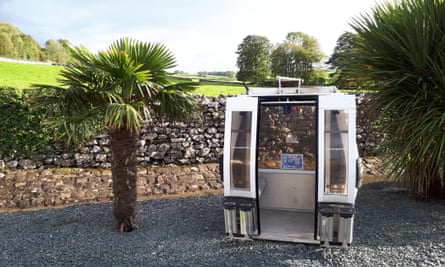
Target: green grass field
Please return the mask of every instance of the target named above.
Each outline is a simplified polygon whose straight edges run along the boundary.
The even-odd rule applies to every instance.
[[[173,74],[174,77],[176,77],[190,79],[195,80],[197,81],[201,79],[210,80],[215,80],[223,82],[230,82],[234,80],[227,76],[223,76],[211,75],[201,76],[194,74]]]
[[[31,84],[44,84],[57,85],[56,79],[60,71],[63,67],[59,66],[45,65],[40,65],[26,64],[7,62],[0,62],[0,86],[2,87],[25,88],[29,88]]]
[[[245,90],[242,84],[238,83],[220,82],[200,82],[198,87],[197,88],[194,92],[194,93],[204,95],[217,97],[221,95],[235,95],[243,93]]]
[[[31,84],[42,84],[57,85],[57,77],[63,68],[62,66],[42,65],[37,65],[6,62],[0,62],[0,87],[10,87],[23,89],[24,88],[30,88]],[[212,81],[200,82],[198,87],[193,93],[217,97],[220,95],[234,95],[243,93],[245,91],[243,85],[240,83],[232,82],[228,82],[226,77],[213,76],[210,78],[219,81]],[[197,75],[195,80],[198,81]]]

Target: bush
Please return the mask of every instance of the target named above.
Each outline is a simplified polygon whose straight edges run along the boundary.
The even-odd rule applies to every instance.
[[[365,82],[369,88],[376,90],[372,106],[382,114],[382,130],[390,135],[383,146],[387,163],[391,168],[392,177],[405,184],[412,195],[421,198],[445,198],[445,51],[445,19],[445,2],[441,0],[408,0],[377,5],[371,14],[366,14],[355,19],[352,26],[358,34],[350,67],[350,72]]]
[[[0,88],[0,121],[1,125],[0,138],[0,156],[6,156],[10,157],[19,156],[29,156],[38,152],[42,151],[52,143],[52,134],[46,128],[41,125],[43,110],[31,110],[30,105],[27,100],[32,94],[32,90],[23,90],[11,88]]]

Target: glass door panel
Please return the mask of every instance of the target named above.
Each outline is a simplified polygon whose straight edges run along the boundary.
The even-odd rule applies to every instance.
[[[345,195],[347,194],[348,160],[349,141],[348,130],[348,111],[344,110],[325,110],[325,131],[324,135],[325,139],[325,148],[324,157],[325,167],[324,171],[325,177],[325,188],[324,192],[327,194],[334,194]]]
[[[259,168],[272,169],[306,170],[315,171],[316,165],[316,107],[312,105],[292,104],[281,104],[279,105],[262,105],[260,108],[261,120],[259,125],[258,156],[258,164]]]
[[[233,189],[241,189],[250,190],[250,158],[252,146],[251,139],[252,112],[248,111],[233,111],[232,114],[230,157],[230,167],[231,187]]]

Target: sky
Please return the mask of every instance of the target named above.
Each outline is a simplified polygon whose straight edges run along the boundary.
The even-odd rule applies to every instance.
[[[328,57],[332,54],[338,38],[343,32],[352,30],[349,24],[354,17],[370,12],[376,1],[372,0],[156,0],[0,0],[0,21],[14,25],[24,33],[30,35],[43,47],[48,39],[67,39],[74,46],[84,45],[93,52],[107,49],[111,43],[123,37],[131,37],[142,41],[163,43],[176,56],[177,66],[170,71],[176,70],[191,73],[203,71],[237,71],[236,63],[238,46],[247,35],[265,36],[274,44],[281,43],[289,32],[303,32],[317,39],[324,54]]]

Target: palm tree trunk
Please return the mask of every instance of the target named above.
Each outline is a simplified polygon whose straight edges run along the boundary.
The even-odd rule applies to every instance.
[[[136,214],[136,205],[137,191],[136,187],[137,179],[137,161],[136,157],[137,147],[137,143],[136,134],[126,129],[113,129],[111,132],[110,146],[112,154],[112,174],[114,201],[113,211],[117,224],[118,229],[122,232],[129,232],[137,228],[134,222]]]

